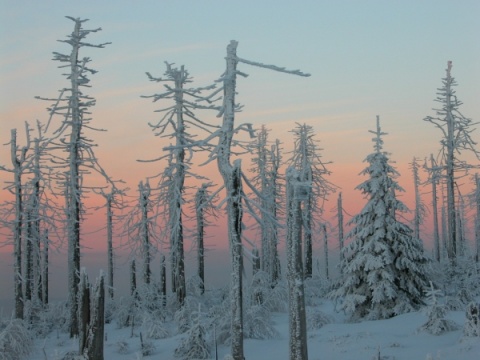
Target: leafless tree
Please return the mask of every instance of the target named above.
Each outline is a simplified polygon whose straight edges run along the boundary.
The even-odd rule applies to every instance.
[[[450,260],[455,262],[457,251],[456,206],[455,195],[455,182],[460,173],[466,172],[470,169],[480,167],[477,165],[472,165],[460,159],[459,156],[463,151],[468,151],[472,153],[480,160],[480,151],[474,147],[477,145],[471,136],[475,124],[471,119],[467,118],[461,113],[459,109],[462,104],[457,98],[454,88],[457,84],[451,73],[452,66],[452,62],[448,61],[446,72],[446,77],[442,79],[442,87],[438,89],[436,101],[440,103],[441,107],[435,110],[436,116],[427,116],[423,120],[431,123],[441,131],[442,136],[440,141],[441,147],[441,153],[445,166],[446,189],[447,193],[448,256]]]

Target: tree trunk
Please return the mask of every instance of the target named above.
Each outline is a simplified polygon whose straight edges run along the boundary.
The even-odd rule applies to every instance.
[[[112,219],[113,217],[112,210],[112,206],[113,192],[107,196],[107,238],[108,274],[108,293],[111,300],[115,299],[114,298],[114,272],[113,251],[113,223]]]
[[[195,201],[196,216],[197,228],[197,272],[199,277],[201,281],[200,286],[200,290],[201,294],[204,294],[205,286],[205,281],[204,244],[205,224],[204,213],[205,215],[204,208],[206,205],[206,191],[207,185],[203,184],[201,188],[199,188],[196,194]]]
[[[302,218],[301,200],[299,199],[298,188],[299,179],[297,171],[290,167],[287,171],[287,245],[287,276],[289,291],[289,331],[290,335],[289,346],[289,356],[290,360],[308,360],[305,305],[304,292],[304,278],[302,260],[301,238]]]
[[[220,135],[219,142],[217,159],[219,171],[223,178],[227,195],[228,234],[231,254],[232,266],[230,295],[231,307],[231,344],[232,356],[234,360],[244,360],[243,337],[243,304],[242,281],[242,273],[243,265],[241,235],[243,214],[241,194],[242,190],[241,173],[241,164],[240,160],[236,160],[233,165],[230,162],[230,155],[234,126],[235,99],[237,66],[236,48],[238,43],[232,40],[227,47],[226,70],[224,77],[224,113],[222,130]]]
[[[167,289],[166,282],[166,260],[164,255],[162,254],[160,257],[160,289],[162,305],[165,307],[166,306],[167,292],[166,294]]]
[[[437,199],[438,201],[437,192],[437,174],[438,170],[436,170],[436,166],[432,153],[429,161],[431,162],[432,174],[431,180],[432,186],[432,196],[433,218],[434,242],[434,253],[435,259],[439,262],[441,258],[440,243],[439,233],[438,214],[438,206]]]
[[[42,301],[45,306],[49,303],[49,238],[48,231],[46,228],[44,232],[43,243],[43,255],[42,259],[43,263],[42,268],[43,273],[42,278]]]
[[[303,212],[304,220],[304,231],[305,253],[305,278],[311,278],[313,273],[313,257],[312,234],[312,208],[311,203],[312,199],[310,195],[309,198],[306,202],[305,207]]]
[[[340,273],[342,273],[343,269],[342,262],[343,264],[344,258],[343,250],[344,244],[344,225],[343,212],[342,193],[340,192],[338,198],[337,203],[337,207],[338,229],[339,251],[340,268]]]
[[[79,335],[79,354],[83,354],[85,352],[87,345],[87,339],[89,335],[88,333],[90,321],[90,286],[87,275],[84,268],[82,270],[81,277],[79,285],[79,292],[80,296],[79,303]]]
[[[104,276],[102,273],[97,281],[94,292],[94,296],[92,314],[91,320],[89,325],[87,343],[84,353],[89,360],[104,360],[104,311],[105,297]]]
[[[136,275],[136,266],[135,261],[133,258],[130,263],[130,293],[132,297],[136,297],[137,295]]]
[[[70,64],[71,96],[69,105],[71,114],[71,125],[72,131],[70,135],[69,150],[69,172],[67,182],[67,196],[68,246],[69,259],[68,264],[68,286],[70,313],[70,337],[78,336],[78,305],[77,300],[78,290],[78,286],[80,279],[80,222],[81,176],[79,172],[79,166],[82,161],[80,145],[81,141],[82,124],[83,120],[80,108],[79,74],[78,63],[78,55],[80,44],[76,41],[72,41],[72,51],[70,57]],[[80,39],[81,22],[75,20],[75,25],[72,37],[76,39]]]
[[[23,320],[24,314],[23,282],[22,271],[22,238],[23,216],[22,178],[22,159],[17,157],[16,129],[11,129],[11,156],[14,173],[15,201],[15,215],[13,236],[14,240],[14,275],[15,309],[15,317]]]
[[[476,209],[475,232],[476,246],[475,257],[477,262],[480,262],[480,176],[476,173],[475,178],[476,187],[475,194]]]
[[[451,105],[452,99],[451,98],[452,94],[451,85],[453,80],[450,72],[451,68],[451,64],[449,61],[447,72],[446,84],[447,130],[447,137],[446,141],[447,145],[446,170],[447,198],[448,235],[448,253],[449,259],[455,263],[456,259],[457,240],[456,219],[455,196],[455,174],[454,169],[455,153],[455,127],[454,118],[451,112],[452,104]]]
[[[325,224],[323,224],[322,229],[323,227],[324,240],[324,244],[325,270],[325,276],[328,281],[329,279],[329,263],[328,259],[329,255],[328,250],[328,245],[327,228]]]

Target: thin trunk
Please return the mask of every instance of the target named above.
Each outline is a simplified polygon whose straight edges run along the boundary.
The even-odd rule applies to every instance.
[[[33,169],[34,177],[32,181],[33,192],[32,193],[32,225],[33,257],[33,279],[34,283],[33,287],[35,296],[35,299],[42,300],[42,282],[41,259],[41,253],[40,249],[41,245],[40,220],[40,198],[41,194],[40,183],[40,154],[39,139],[34,139],[34,160]]]
[[[445,205],[443,204],[442,203],[441,214],[441,218],[442,238],[442,245],[443,251],[445,255],[445,258],[448,258],[448,238],[447,225],[447,221]]]
[[[305,254],[305,278],[311,278],[313,273],[313,256],[312,233],[312,206],[311,202],[313,201],[310,191],[309,199],[305,202],[303,214],[304,218],[304,232]]]
[[[24,314],[23,280],[22,273],[22,238],[23,216],[22,177],[22,168],[23,156],[19,158],[17,155],[16,129],[11,129],[11,158],[14,171],[15,203],[15,215],[13,236],[14,240],[14,267],[15,317],[23,320]]]
[[[477,262],[480,262],[480,177],[477,173],[475,176],[476,189],[475,191],[476,213],[476,218],[475,225],[476,223],[475,232],[476,246],[475,257]]]
[[[289,291],[289,331],[290,335],[289,346],[289,356],[290,360],[308,360],[305,305],[304,292],[304,278],[302,260],[301,238],[302,220],[302,215],[301,202],[302,196],[300,187],[298,173],[292,168],[287,169],[287,245],[287,276]]]
[[[200,290],[201,294],[204,294],[205,286],[205,275],[204,252],[204,240],[205,228],[204,210],[206,199],[206,191],[207,185],[203,184],[198,190],[196,194],[195,201],[196,216],[197,226],[197,270],[198,275],[201,281],[200,286]]]
[[[49,302],[49,238],[48,231],[49,230],[45,229],[43,239],[43,255],[42,259],[43,263],[42,268],[42,300],[44,305],[47,305]]]
[[[254,276],[261,268],[261,263],[260,256],[259,252],[257,248],[254,248],[252,251],[252,258],[253,256],[252,263],[252,275]]]
[[[76,41],[72,41],[72,51],[70,57],[70,64],[71,96],[69,105],[71,114],[71,125],[72,131],[70,135],[69,150],[69,170],[67,190],[68,196],[68,235],[69,253],[68,270],[69,274],[68,279],[68,287],[70,311],[70,322],[69,327],[70,333],[70,337],[78,336],[79,328],[77,315],[78,311],[78,305],[77,301],[78,293],[78,287],[80,280],[80,220],[81,176],[79,172],[79,166],[82,161],[80,144],[81,140],[82,124],[83,119],[80,108],[80,100],[79,81],[80,71],[78,67],[78,55],[80,44]],[[76,39],[80,38],[81,21],[75,21],[75,25],[72,37]]]
[[[338,198],[337,203],[337,207],[338,229],[339,250],[340,270],[341,274],[343,270],[342,262],[343,264],[344,258],[343,250],[344,246],[344,227],[343,210],[342,193],[340,192]]]
[[[114,277],[113,248],[113,223],[112,219],[113,217],[112,210],[112,206],[113,192],[107,196],[107,204],[106,202],[107,210],[107,247],[108,255],[107,253],[108,259],[108,293],[111,300],[115,299],[114,298]]]
[[[32,301],[32,288],[33,268],[32,270],[33,264],[33,250],[31,218],[31,212],[29,208],[26,212],[26,217],[25,221],[26,225],[25,250],[25,301]]]
[[[327,229],[325,224],[323,224],[322,229],[323,229],[324,239],[324,244],[325,270],[325,276],[328,281],[329,279],[329,266],[328,255],[329,257],[328,250],[328,244]]]
[[[133,258],[130,263],[130,292],[131,296],[136,298],[137,296],[136,274],[136,266],[135,261]]]
[[[80,296],[79,303],[79,342],[79,354],[83,354],[86,348],[87,344],[88,333],[90,320],[90,286],[87,274],[83,268],[81,274],[81,279],[79,285],[79,292]]]
[[[150,191],[150,187],[148,182],[144,185],[141,181],[139,185],[140,198],[141,218],[140,235],[142,244],[143,266],[143,281],[146,285],[150,284],[151,272],[150,266],[151,258],[151,247],[149,235],[149,227],[148,212]]]
[[[438,207],[437,186],[438,178],[437,174],[438,170],[436,170],[437,167],[432,153],[430,159],[432,171],[431,181],[432,185],[432,196],[433,218],[434,242],[434,253],[435,259],[439,262],[441,258],[440,243],[439,231],[438,216]]]
[[[447,171],[446,177],[447,185],[447,205],[448,227],[448,253],[450,260],[455,262],[456,258],[457,244],[456,216],[455,199],[455,174],[454,170],[455,154],[455,119],[451,112],[452,106],[452,98],[451,100],[452,92],[451,85],[453,80],[451,76],[451,62],[448,62],[446,84],[447,132],[447,137],[446,141],[447,145],[446,172]]]
[[[160,291],[161,299],[163,307],[167,306],[166,305],[167,290],[166,279],[166,260],[164,255],[162,254],[160,257]]]

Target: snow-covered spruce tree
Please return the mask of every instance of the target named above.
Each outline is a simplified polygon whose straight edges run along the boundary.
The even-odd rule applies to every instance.
[[[394,179],[400,174],[389,163],[388,153],[382,151],[383,141],[382,136],[387,134],[381,131],[379,118],[377,115],[377,130],[371,132],[376,135],[373,139],[375,151],[367,156],[366,161],[368,165],[361,173],[369,178],[357,187],[367,198],[368,202],[359,214],[355,215],[349,223],[354,226],[347,236],[353,240],[344,248],[343,275],[338,288],[329,293],[332,298],[342,300],[340,308],[350,313],[353,320],[366,319],[383,319],[417,309],[422,303],[422,290],[427,287],[426,270],[427,259],[423,252],[422,244],[414,237],[410,228],[397,219],[396,213],[406,211],[406,206],[396,198],[395,193],[403,190]]]
[[[428,319],[427,322],[422,325],[419,330],[425,331],[433,335],[439,335],[445,332],[452,331],[458,329],[458,325],[454,322],[445,318],[446,313],[447,315],[448,310],[445,305],[438,302],[437,296],[441,296],[440,290],[434,288],[433,284],[430,280],[430,289],[425,291],[427,299],[428,306],[426,311]]]
[[[310,182],[301,181],[301,177],[298,171],[294,167],[289,167],[286,174],[287,190],[287,238],[286,242],[287,264],[288,295],[289,299],[289,356],[290,360],[308,360],[306,318],[304,287],[304,270],[302,262],[302,243],[301,239],[302,227],[302,210],[301,205],[302,201],[308,201],[310,197],[308,193],[312,191]]]
[[[459,156],[463,151],[468,151],[472,153],[480,160],[480,151],[474,147],[477,145],[471,136],[475,124],[471,119],[467,118],[461,113],[459,109],[462,104],[457,98],[454,88],[457,84],[455,80],[451,74],[452,62],[448,61],[446,72],[446,77],[442,79],[442,87],[438,89],[436,101],[442,105],[439,109],[434,109],[436,113],[436,117],[428,116],[423,120],[431,123],[441,131],[442,136],[440,141],[441,147],[441,154],[444,161],[444,166],[446,182],[447,198],[448,257],[452,261],[456,261],[457,244],[455,186],[455,182],[459,172],[462,173],[472,168],[478,168],[480,165],[472,165],[460,159]]]
[[[93,151],[93,142],[85,136],[85,128],[91,128],[89,115],[91,107],[95,105],[95,99],[83,93],[82,88],[90,87],[88,75],[97,73],[89,67],[90,57],[80,58],[80,50],[84,47],[104,48],[108,43],[98,44],[92,44],[84,41],[89,34],[102,30],[100,28],[89,30],[83,28],[84,20],[67,16],[67,18],[74,22],[74,29],[67,40],[58,40],[71,46],[71,52],[66,54],[55,52],[53,60],[61,62],[60,67],[70,69],[64,74],[69,81],[69,85],[61,90],[59,97],[53,99],[36,97],[43,100],[54,101],[53,105],[48,109],[51,116],[58,115],[63,119],[55,133],[58,140],[58,147],[62,149],[68,154],[64,164],[66,168],[64,183],[65,187],[68,248],[68,294],[70,310],[70,337],[78,335],[78,324],[77,313],[78,305],[76,301],[77,297],[80,272],[80,228],[82,207],[83,179],[86,169],[95,171],[103,175],[108,182],[108,177],[97,161]]]
[[[253,166],[251,170],[255,175],[252,180],[258,190],[259,197],[258,202],[260,206],[259,217],[258,215],[261,237],[261,269],[270,275],[272,285],[275,285],[280,275],[278,252],[277,248],[278,240],[278,236],[281,190],[279,169],[281,164],[280,143],[278,138],[273,146],[268,144],[268,130],[263,124],[259,132],[258,131],[256,140],[252,146],[254,150],[254,156],[252,160]]]
[[[156,111],[164,114],[156,124],[150,124],[156,136],[166,137],[176,141],[168,151],[169,163],[169,176],[163,186],[167,188],[167,195],[164,200],[168,205],[168,224],[170,240],[172,279],[172,289],[177,295],[178,304],[182,305],[186,295],[185,284],[184,243],[184,230],[182,206],[184,202],[184,191],[185,179],[187,175],[192,175],[189,171],[192,152],[197,150],[191,145],[194,143],[193,136],[189,130],[190,126],[211,133],[216,127],[203,122],[194,114],[194,110],[200,108],[214,108],[210,106],[201,106],[196,100],[201,99],[201,91],[213,87],[201,88],[188,88],[184,86],[193,81],[185,67],[176,68],[166,62],[165,78],[155,78],[147,71],[147,75],[151,81],[163,83],[165,89],[163,93],[142,97],[151,98],[155,101],[172,99],[174,105]]]
[[[314,132],[312,126],[304,124],[298,124],[292,131],[294,138],[294,147],[291,158],[288,163],[296,169],[299,173],[300,181],[311,183],[312,189],[308,194],[309,198],[304,202],[302,210],[303,224],[303,237],[305,257],[305,277],[311,277],[313,272],[313,257],[312,238],[314,230],[314,225],[319,219],[323,211],[323,204],[327,196],[336,189],[324,176],[330,174],[326,166],[328,163],[323,162],[320,153],[322,149],[318,146],[318,141],[314,139]]]
[[[427,182],[430,182],[432,186],[432,206],[433,224],[434,246],[434,257],[438,263],[441,259],[442,250],[441,250],[439,230],[438,215],[438,203],[437,186],[441,178],[441,167],[437,165],[432,153],[430,156],[430,166],[427,165],[427,161],[425,161],[424,168],[427,172],[429,176]]]
[[[207,340],[207,335],[205,327],[202,321],[204,315],[201,311],[199,303],[199,309],[192,314],[192,324],[186,333],[186,337],[182,340],[174,352],[175,358],[183,359],[187,360],[191,359],[193,360],[206,359],[210,358],[210,345]]]

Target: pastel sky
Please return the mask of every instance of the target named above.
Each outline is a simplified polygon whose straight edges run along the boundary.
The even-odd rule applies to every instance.
[[[375,116],[380,114],[382,129],[386,132],[385,147],[402,175],[399,181],[407,191],[404,200],[411,207],[411,173],[407,166],[414,156],[422,159],[439,150],[440,132],[421,119],[434,114],[436,89],[440,87],[448,59],[453,61],[453,74],[459,84],[457,94],[463,103],[463,114],[478,121],[480,117],[479,85],[480,81],[480,2],[476,0],[448,1],[444,0],[406,1],[193,1],[66,1],[0,0],[0,144],[10,141],[10,129],[17,128],[22,135],[24,121],[47,120],[46,104],[33,96],[54,97],[66,82],[51,53],[68,51],[68,46],[57,41],[71,33],[73,22],[63,16],[88,18],[85,28],[101,27],[103,31],[90,35],[91,43],[113,42],[104,49],[86,49],[82,55],[92,57],[92,67],[100,71],[91,78],[90,95],[97,99],[92,125],[109,130],[104,133],[89,133],[99,146],[96,150],[99,160],[112,177],[125,180],[130,188],[135,189],[139,181],[160,171],[163,164],[140,163],[136,160],[158,157],[167,140],[155,137],[147,124],[159,118],[154,111],[162,106],[140,96],[162,92],[160,85],[148,81],[145,71],[159,77],[165,70],[164,61],[186,66],[198,87],[209,84],[223,73],[226,44],[233,39],[239,41],[238,55],[246,59],[302,70],[313,74],[309,79],[278,73],[241,64],[238,68],[250,76],[238,80],[238,101],[246,106],[237,116],[237,122],[252,122],[256,128],[264,123],[271,130],[270,139],[282,139],[286,151],[291,149],[291,130],[297,122],[312,125],[323,150],[323,160],[332,162],[330,180],[342,189],[346,211],[353,213],[365,205],[362,196],[353,188],[365,179],[357,175],[365,165],[361,162],[372,149],[370,130],[375,128]],[[9,165],[9,146],[0,146],[0,163]],[[0,172],[1,198],[7,195],[2,188],[10,176]],[[335,194],[328,205],[334,207],[337,199]],[[480,141],[478,130],[473,137]],[[211,121],[220,121],[211,115]]]

